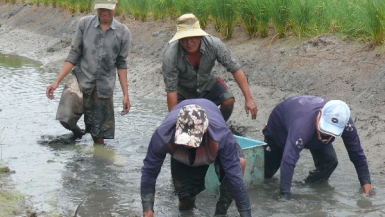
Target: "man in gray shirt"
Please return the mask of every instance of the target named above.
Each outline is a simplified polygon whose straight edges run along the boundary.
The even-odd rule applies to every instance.
[[[71,49],[62,69],[54,82],[47,87],[46,93],[48,98],[53,99],[53,93],[63,78],[72,71],[72,75],[69,78],[63,92],[56,117],[64,127],[74,132],[76,138],[80,137],[85,133],[77,126],[77,122],[83,113],[86,128],[86,132],[91,133],[94,142],[100,144],[104,144],[104,139],[114,139],[115,125],[113,103],[113,92],[115,84],[117,70],[124,97],[123,100],[123,110],[125,113],[129,111],[130,107],[127,84],[127,65],[126,60],[129,53],[131,39],[130,32],[126,26],[114,19],[114,14],[119,1],[115,0],[95,0],[95,8],[97,11],[97,15],[87,16],[80,19],[74,36],[72,40]]]
[[[174,108],[176,104],[186,99],[199,98],[205,98],[213,101],[216,105],[220,105],[220,110],[226,122],[231,115],[234,103],[234,97],[222,80],[213,73],[213,69],[216,60],[222,64],[233,76],[244,95],[245,99],[245,108],[247,115],[251,112],[252,120],[256,118],[258,109],[252,98],[246,78],[239,65],[221,40],[215,37],[209,35],[200,28],[198,19],[192,14],[185,14],[178,18],[177,23],[177,33],[170,41],[163,54],[163,61],[162,68],[167,95],[168,108],[170,112]]]

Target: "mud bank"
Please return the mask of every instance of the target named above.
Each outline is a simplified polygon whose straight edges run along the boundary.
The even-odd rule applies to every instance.
[[[293,37],[276,40],[255,38],[251,39],[246,35],[241,23],[235,26],[233,38],[224,42],[228,48],[239,61],[247,77],[253,97],[259,109],[257,120],[252,122],[246,115],[244,109],[244,99],[240,90],[234,81],[230,73],[225,72],[223,67],[217,65],[217,72],[235,94],[236,104],[230,123],[235,130],[240,131],[243,135],[261,140],[261,132],[273,107],[278,103],[291,96],[302,94],[317,95],[329,99],[339,99],[348,103],[352,110],[352,117],[357,127],[364,150],[367,156],[371,172],[376,174],[385,172],[384,162],[382,154],[385,149],[384,135],[385,127],[385,92],[383,83],[385,82],[385,55],[380,46],[372,48],[370,44],[360,43],[354,40],[342,40],[336,36],[327,34],[305,40],[299,40]],[[43,62],[43,67],[55,68],[59,71],[69,50],[71,39],[79,19],[86,14],[71,14],[65,10],[56,8],[24,4],[6,4],[0,2],[0,52],[19,55]],[[116,17],[132,31],[132,48],[128,59],[129,67],[128,78],[129,92],[160,98],[166,102],[163,79],[161,72],[161,61],[163,49],[176,30],[174,22],[167,19],[162,21],[154,21],[150,15],[147,22],[137,21],[130,17]],[[335,144],[337,154],[347,154],[340,138]],[[211,22],[205,31],[220,38],[221,34],[215,32]]]

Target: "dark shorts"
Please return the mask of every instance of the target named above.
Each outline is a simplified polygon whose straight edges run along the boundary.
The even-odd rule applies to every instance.
[[[192,167],[178,161],[171,157],[171,172],[175,189],[175,193],[178,195],[180,201],[184,201],[189,200],[197,195],[205,189],[205,179],[206,173],[209,167],[208,165],[195,167]],[[225,173],[219,158],[217,158],[214,165],[216,173],[217,173],[219,182],[221,182],[225,176]],[[244,158],[243,149],[237,144],[237,151],[240,158]]]
[[[69,124],[70,129],[72,129],[76,126],[79,119],[84,113],[84,120],[86,128],[86,132],[95,137],[101,137],[105,139],[114,139],[115,125],[113,103],[113,98],[98,98],[96,88],[94,90],[90,96],[80,91],[76,77],[70,74],[61,97],[56,115],[56,119]]]
[[[99,98],[97,95],[96,86],[91,95],[83,94],[84,117],[84,121],[86,126],[86,132],[89,133],[95,137],[101,137],[105,139],[113,139],[115,130],[114,110],[113,105],[113,98]]]
[[[195,93],[190,93],[184,96],[178,93],[178,103],[186,99],[202,98],[207,99],[211,101],[217,105],[219,105],[226,100],[230,98],[234,98],[234,96],[223,81],[218,77],[216,82],[210,91],[205,91],[198,95]]]

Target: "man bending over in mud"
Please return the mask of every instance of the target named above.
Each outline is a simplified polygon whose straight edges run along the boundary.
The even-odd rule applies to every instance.
[[[235,99],[232,93],[220,78],[216,76],[213,70],[216,61],[222,64],[233,76],[244,95],[245,99],[245,109],[248,116],[251,111],[251,118],[256,119],[258,109],[252,98],[246,78],[240,66],[221,40],[208,34],[200,28],[199,22],[193,14],[185,14],[178,18],[177,23],[177,32],[170,41],[163,54],[163,61],[162,68],[167,95],[167,102],[169,111],[173,110],[176,104],[186,99],[199,98],[205,98],[210,100],[220,106],[220,110],[225,120],[229,119],[232,113]]]
[[[265,149],[265,178],[272,178],[280,167],[280,197],[289,201],[290,195],[291,183],[295,166],[300,156],[300,152],[304,149],[309,149],[314,161],[315,166],[315,170],[310,172],[308,177],[305,179],[305,183],[318,183],[327,181],[337,166],[338,162],[336,153],[332,144],[336,137],[342,137],[350,159],[353,163],[357,172],[359,180],[365,194],[369,194],[371,187],[370,175],[366,158],[362,148],[356,128],[350,116],[350,110],[346,103],[339,100],[334,100],[328,101],[320,97],[314,96],[301,95],[289,98],[277,105],[273,110],[263,131],[267,145]]]
[[[178,194],[179,200],[179,210],[182,211],[195,208],[195,199],[198,194],[205,189],[205,176],[210,164],[214,164],[220,183],[220,196],[217,202],[216,207],[215,215],[225,215],[234,197],[241,217],[246,217],[251,216],[251,210],[249,198],[243,180],[243,174],[246,164],[242,149],[237,143],[232,133],[227,127],[219,109],[214,103],[206,99],[189,99],[182,102],[175,106],[156,130],[151,139],[142,169],[141,188],[141,193],[143,209],[143,216],[154,216],[154,211],[155,187],[156,181],[167,153],[171,154],[171,172],[176,193]]]
[[[84,133],[77,125],[77,122],[83,113],[87,133],[91,133],[94,142],[100,144],[104,144],[104,139],[114,139],[115,125],[113,103],[113,92],[115,84],[117,70],[124,97],[123,100],[123,111],[128,112],[130,108],[130,104],[127,86],[127,65],[126,60],[129,53],[131,39],[130,32],[126,26],[114,19],[114,14],[119,2],[116,0],[95,0],[95,9],[97,9],[97,15],[87,16],[80,19],[74,36],[72,40],[71,49],[62,69],[54,82],[47,87],[46,93],[48,98],[53,99],[54,97],[53,93],[63,78],[73,70],[63,91],[56,117],[65,128],[73,131],[75,138],[81,138]]]

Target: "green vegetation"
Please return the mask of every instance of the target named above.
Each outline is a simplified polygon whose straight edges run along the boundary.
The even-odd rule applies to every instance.
[[[130,14],[136,19],[147,20],[147,15],[150,11],[153,16],[154,20],[169,18],[173,20],[177,19],[181,15],[187,13],[193,13],[200,21],[201,28],[205,29],[209,21],[213,22],[215,29],[223,34],[224,38],[229,38],[232,36],[234,24],[241,21],[245,26],[245,30],[250,37],[254,37],[258,35],[261,37],[271,36],[281,38],[287,35],[296,35],[299,37],[307,37],[329,32],[342,35],[345,38],[353,38],[369,40],[377,45],[385,43],[385,0],[119,0],[119,6],[116,11],[116,16]],[[41,2],[46,6],[50,4],[54,7],[58,6],[68,10],[72,13],[82,12],[87,13],[91,12],[94,0],[30,0],[30,4],[35,4],[39,6]],[[24,2],[24,0],[2,0],[6,3]]]

